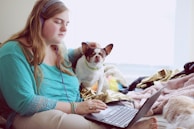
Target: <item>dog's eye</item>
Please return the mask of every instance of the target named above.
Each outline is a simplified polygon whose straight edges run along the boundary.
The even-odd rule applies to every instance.
[[[101,57],[102,56],[105,55],[103,53],[99,53]]]
[[[104,53],[102,52],[100,52],[99,55],[103,57],[104,57]]]

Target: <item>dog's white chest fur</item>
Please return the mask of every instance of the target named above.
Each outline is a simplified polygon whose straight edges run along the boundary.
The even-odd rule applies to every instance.
[[[80,82],[84,87],[91,88],[96,83],[98,83],[97,95],[101,91],[103,86],[104,72],[103,64],[99,64],[99,65],[95,67],[91,67],[89,63],[88,65],[88,62],[86,62],[85,56],[82,56],[78,61],[76,67],[76,71],[75,71],[78,78]]]

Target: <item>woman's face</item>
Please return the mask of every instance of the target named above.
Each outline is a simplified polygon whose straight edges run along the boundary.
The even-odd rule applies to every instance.
[[[65,36],[67,31],[67,26],[69,22],[69,18],[68,11],[65,11],[61,13],[56,15],[55,16],[50,18],[46,20],[45,21],[43,24],[42,35],[45,40],[45,41],[48,45],[53,44],[57,44],[61,42]]]

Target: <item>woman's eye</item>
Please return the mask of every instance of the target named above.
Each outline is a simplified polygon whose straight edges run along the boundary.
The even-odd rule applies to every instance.
[[[55,23],[60,24],[62,24],[62,20],[56,20]]]

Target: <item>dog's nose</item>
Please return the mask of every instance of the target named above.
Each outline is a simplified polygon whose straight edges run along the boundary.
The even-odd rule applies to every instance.
[[[100,56],[95,56],[95,62],[100,62]]]

